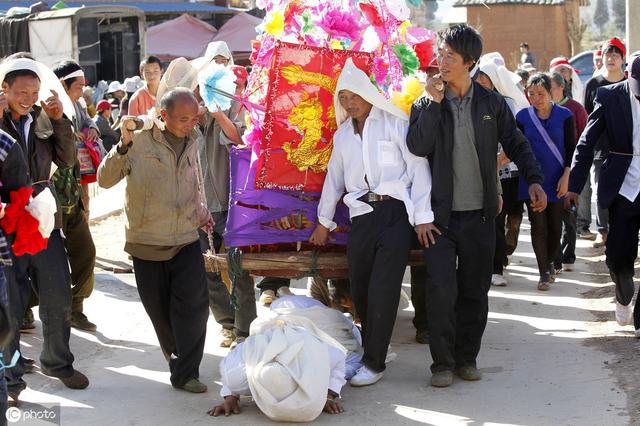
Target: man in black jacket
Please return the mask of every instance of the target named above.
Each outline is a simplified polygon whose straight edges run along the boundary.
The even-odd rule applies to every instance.
[[[482,40],[476,30],[464,24],[449,28],[439,35],[439,54],[440,75],[427,80],[427,96],[416,103],[411,113],[407,142],[410,151],[416,155],[428,157],[432,172],[432,207],[434,211],[436,229],[428,229],[424,253],[427,267],[426,301],[430,331],[430,349],[433,360],[431,386],[446,387],[452,383],[454,370],[463,380],[478,380],[481,376],[475,365],[488,315],[488,292],[490,287],[495,239],[495,217],[498,213],[497,164],[498,142],[510,159],[516,163],[522,177],[529,185],[529,192],[535,212],[546,208],[546,196],[541,186],[544,177],[527,141],[517,128],[512,114],[503,97],[471,81],[470,72],[482,53]]]
[[[590,168],[596,154],[598,143],[604,136],[609,143],[607,157],[601,167],[597,198],[599,207],[609,211],[609,236],[606,241],[606,261],[612,279],[616,286],[616,319],[621,326],[634,324],[637,337],[640,337],[640,299],[636,299],[635,309],[630,305],[635,291],[634,282],[634,265],[638,252],[638,235],[640,224],[640,56],[635,56],[628,67],[629,79],[618,83],[598,88],[594,102],[595,106],[575,151],[569,182],[569,189],[565,201],[567,205],[578,203],[580,193],[589,177]]]

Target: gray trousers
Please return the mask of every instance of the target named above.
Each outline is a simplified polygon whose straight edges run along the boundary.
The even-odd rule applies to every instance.
[[[257,317],[254,280],[246,271],[236,283],[235,294],[238,307],[234,310],[229,292],[221,277],[220,273],[206,272],[208,286],[209,306],[214,318],[223,328],[233,330],[236,336],[245,337],[249,335],[249,327],[252,321]],[[213,243],[217,253],[220,249],[223,241],[223,234],[227,218],[227,211],[222,212],[212,212],[212,216],[215,222],[213,237]],[[203,253],[209,248],[208,238],[205,232],[199,231],[201,248]]]

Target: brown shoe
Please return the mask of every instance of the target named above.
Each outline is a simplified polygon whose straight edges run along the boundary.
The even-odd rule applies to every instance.
[[[227,348],[231,346],[234,341],[236,336],[235,337],[234,331],[230,329],[222,328],[220,332],[221,339],[220,343],[220,347]]]
[[[446,387],[450,386],[453,382],[453,373],[448,370],[444,370],[446,371],[441,371],[433,373],[430,382],[431,386],[436,387]]]
[[[65,386],[71,389],[86,389],[89,385],[89,379],[82,373],[76,370],[75,369],[73,373],[70,377],[64,378],[59,378]]]
[[[207,391],[207,386],[201,382],[197,379],[193,378],[188,381],[188,382],[181,386],[173,386],[176,388],[192,393],[203,393]]]
[[[595,241],[594,240],[593,247],[596,248],[600,248],[605,246],[606,244],[607,239],[608,235],[607,233],[598,233],[598,234]]]
[[[462,379],[466,381],[475,381],[480,380],[482,376],[479,370],[474,366],[465,366],[456,369],[455,374]]]
[[[73,312],[71,315],[71,327],[81,330],[92,332],[94,332],[97,330],[97,326],[93,323],[89,321],[87,317],[81,312]]]

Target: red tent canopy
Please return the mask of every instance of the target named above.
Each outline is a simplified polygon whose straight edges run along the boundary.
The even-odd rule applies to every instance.
[[[225,41],[233,54],[234,60],[243,59],[248,59],[251,49],[251,40],[256,39],[257,35],[255,28],[262,22],[262,20],[246,13],[240,13],[233,17],[223,25],[214,37],[212,41]]]
[[[162,60],[169,61],[178,57],[184,57],[187,59],[193,59],[201,56],[206,49],[207,45],[212,39],[217,32],[216,28],[203,21],[186,14],[184,14],[177,18],[148,28],[146,38],[146,54],[160,57]]]

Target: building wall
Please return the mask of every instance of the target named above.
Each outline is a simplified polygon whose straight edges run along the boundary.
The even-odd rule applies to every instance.
[[[528,42],[536,59],[535,66],[542,70],[546,70],[550,61],[554,56],[570,56],[570,44],[567,34],[567,22],[565,6],[521,5],[504,5],[491,5],[490,9],[481,6],[467,7],[467,23],[480,30],[484,43],[484,53],[498,51],[504,57],[508,67],[513,70],[519,62],[520,57],[519,44],[524,41]]]

